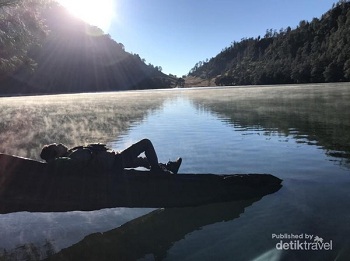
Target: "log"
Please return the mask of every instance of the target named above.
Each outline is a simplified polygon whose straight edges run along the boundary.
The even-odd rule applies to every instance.
[[[0,214],[23,211],[36,212],[60,212],[81,210],[86,211],[118,207],[136,207],[159,208],[198,206],[213,203],[258,198],[278,191],[281,187],[282,180],[270,174],[229,174],[225,175],[205,174],[178,174],[174,175],[164,174],[156,174],[149,171],[125,170],[119,174],[113,171],[99,170],[92,169],[85,166],[75,166],[70,163],[50,164],[30,159],[4,154],[0,154]]]

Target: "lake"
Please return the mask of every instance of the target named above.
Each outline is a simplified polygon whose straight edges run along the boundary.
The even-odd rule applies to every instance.
[[[0,215],[0,260],[34,260],[49,257],[58,260],[69,257],[73,261],[85,254],[92,260],[226,260],[350,260],[350,83],[277,86],[179,89],[28,97],[0,97],[0,152],[38,159],[42,145],[54,142],[62,142],[70,147],[91,142],[102,142],[116,150],[121,150],[143,138],[148,138],[153,142],[161,162],[181,156],[184,160],[179,173],[231,174],[236,173],[269,173],[283,179],[283,187],[277,192],[261,199],[215,204],[193,208],[160,209],[118,208],[87,212],[78,211],[62,213],[33,213],[23,212]]]

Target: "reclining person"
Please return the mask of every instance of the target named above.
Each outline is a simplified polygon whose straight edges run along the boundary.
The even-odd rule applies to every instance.
[[[92,144],[85,146],[81,146],[68,149],[66,145],[53,143],[49,145],[45,145],[42,150],[40,156],[43,159],[47,162],[51,162],[59,158],[66,157],[82,164],[96,166],[100,169],[109,170],[117,170],[121,172],[124,168],[131,168],[144,167],[151,170],[154,173],[177,174],[182,162],[182,158],[179,158],[175,161],[170,161],[166,164],[159,163],[158,158],[153,145],[149,139],[143,139],[120,152],[116,152],[107,148],[104,144]],[[145,157],[140,157],[140,153],[145,153]]]

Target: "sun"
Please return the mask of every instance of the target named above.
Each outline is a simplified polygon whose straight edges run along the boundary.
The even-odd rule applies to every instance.
[[[104,31],[107,32],[111,24],[114,17],[114,12],[115,8],[113,0],[97,0],[99,1],[93,0],[58,0],[58,2],[66,8],[75,16],[79,18],[92,25],[94,25],[100,28]]]

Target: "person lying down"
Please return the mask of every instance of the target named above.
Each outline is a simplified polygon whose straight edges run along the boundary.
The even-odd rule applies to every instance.
[[[49,163],[61,158],[67,158],[86,166],[90,165],[102,170],[114,170],[121,173],[126,168],[132,168],[143,167],[151,170],[152,173],[163,174],[177,174],[182,162],[182,157],[164,164],[158,162],[158,158],[152,142],[148,139],[142,139],[124,150],[117,152],[106,147],[106,145],[98,143],[75,147],[70,149],[62,143],[56,144],[56,143],[45,145],[42,149],[40,156],[42,159]],[[144,152],[145,157],[140,156]]]

